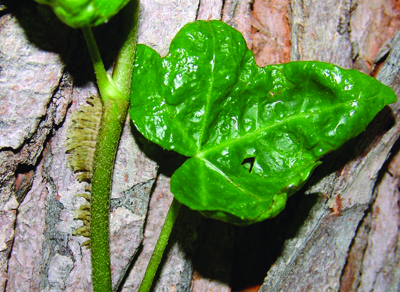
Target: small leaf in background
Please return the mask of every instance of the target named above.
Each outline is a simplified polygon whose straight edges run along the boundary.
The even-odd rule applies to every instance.
[[[316,62],[294,62],[286,64],[258,67],[242,36],[238,31],[219,21],[198,21],[187,25],[177,34],[170,47],[170,53],[163,59],[155,51],[143,45],[138,46],[132,86],[130,115],[139,131],[148,139],[167,149],[174,150],[190,158],[171,177],[171,191],[180,202],[210,217],[241,225],[251,224],[275,216],[284,208],[286,199],[300,188],[320,162],[321,156],[339,147],[346,141],[362,132],[373,118],[385,105],[397,101],[393,91],[367,75],[354,70],[345,70],[326,63]]]
[[[35,0],[37,3],[50,5],[59,19],[68,25],[75,28],[87,26],[95,26],[106,22],[123,8],[130,0]]]

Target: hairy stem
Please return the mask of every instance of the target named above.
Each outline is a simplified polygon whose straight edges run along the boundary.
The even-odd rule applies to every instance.
[[[181,204],[174,198],[172,202],[163,226],[158,240],[149,263],[140,287],[138,291],[141,292],[147,292],[151,289],[154,277],[156,273],[169,239],[173,226],[178,215]]]
[[[106,99],[103,104],[103,115],[94,158],[91,199],[91,221],[90,225],[91,235],[91,247],[92,269],[93,291],[111,291],[111,278],[110,259],[109,236],[109,225],[110,197],[113,169],[121,132],[124,124],[129,104],[125,99]]]
[[[116,154],[129,105],[129,97],[136,45],[139,0],[134,0],[125,7],[123,15],[123,24],[129,26],[124,29],[125,38],[116,62],[116,72],[114,80],[108,77],[105,69],[94,37],[90,28],[86,26],[82,29],[90,52],[103,105],[103,112],[95,152],[93,166],[91,200],[91,220],[90,224],[91,238],[91,255],[93,288],[93,292],[112,292],[112,286],[110,260],[109,229],[110,197],[113,172]]]
[[[114,66],[113,75],[113,79],[121,92],[129,96],[130,92],[132,78],[133,66],[133,62],[135,57],[136,51],[137,36],[138,32],[139,7],[139,0],[131,0],[121,12],[123,21],[122,22],[122,29],[121,34],[126,36],[122,44],[121,49]]]
[[[103,110],[94,158],[93,166],[91,200],[91,220],[90,224],[91,238],[91,251],[93,291],[97,292],[104,291],[112,291],[109,238],[109,215],[110,197],[113,169],[121,132],[127,113],[129,102],[118,89],[109,82],[94,38],[90,28],[86,27],[83,30],[92,59],[96,75],[99,90],[102,98]]]

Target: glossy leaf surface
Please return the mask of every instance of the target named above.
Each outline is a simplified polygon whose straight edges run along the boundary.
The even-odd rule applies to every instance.
[[[74,28],[88,26],[95,26],[106,22],[123,8],[130,0],[34,0],[39,3],[50,5],[59,19],[68,25]]]
[[[198,21],[187,25],[178,33],[171,45],[169,54],[163,59],[153,50],[145,46],[138,46],[132,86],[130,115],[136,126],[145,137],[167,149],[174,150],[190,158],[171,177],[171,191],[180,202],[210,217],[242,225],[253,223],[275,216],[284,208],[287,197],[299,189],[317,166],[322,155],[339,147],[346,141],[362,132],[373,118],[386,104],[394,102],[396,98],[392,90],[367,75],[354,70],[345,70],[329,64],[318,62],[297,62],[260,68],[255,64],[252,52],[248,49],[242,35],[234,29],[219,21]]]

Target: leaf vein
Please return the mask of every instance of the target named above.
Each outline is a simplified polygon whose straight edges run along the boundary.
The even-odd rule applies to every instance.
[[[208,153],[219,149],[224,148],[229,145],[239,142],[243,140],[250,139],[253,137],[259,137],[260,134],[270,129],[300,118],[303,118],[308,115],[317,113],[321,114],[325,112],[328,112],[340,107],[346,107],[346,103],[342,103],[328,108],[325,108],[320,111],[312,113],[306,112],[308,113],[299,114],[289,117],[281,121],[268,126],[262,127],[250,133],[247,133],[236,138],[232,138],[232,137],[228,140],[218,144],[213,147],[206,149],[203,151],[198,152],[197,156],[202,158]]]
[[[204,158],[201,159],[207,164],[208,168],[209,167],[220,174],[222,176],[231,184],[242,192],[247,194],[252,197],[260,201],[263,199],[259,196],[256,196],[256,195],[252,193],[247,190],[243,189],[240,185],[236,183],[220,169],[214,164],[208,160]]]

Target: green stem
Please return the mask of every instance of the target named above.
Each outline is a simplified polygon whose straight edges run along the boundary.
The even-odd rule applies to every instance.
[[[135,0],[128,4],[123,15],[124,23],[130,23],[128,29],[126,38],[120,51],[116,64],[117,72],[114,80],[108,77],[105,69],[94,37],[90,28],[86,27],[82,28],[92,60],[103,105],[103,112],[95,152],[93,166],[91,198],[91,220],[90,224],[91,238],[91,251],[93,292],[112,292],[112,286],[110,260],[109,229],[110,197],[114,164],[121,134],[126,118],[129,105],[130,82],[133,69],[133,63],[136,47],[137,26],[138,18],[138,2]]]
[[[93,278],[93,291],[100,292],[112,291],[110,260],[109,235],[109,226],[110,196],[113,170],[120,137],[125,120],[129,104],[127,100],[123,99],[105,99],[103,103],[103,113],[94,159],[90,208],[91,208],[91,220],[90,224],[91,238],[92,280]]]
[[[87,27],[83,29],[93,63],[103,104],[103,112],[95,152],[93,166],[91,200],[91,221],[90,225],[91,235],[91,250],[93,291],[103,292],[112,291],[109,239],[109,212],[112,177],[115,159],[121,133],[125,120],[129,104],[129,99],[124,96],[108,79],[94,38],[90,28]]]
[[[137,36],[138,32],[139,14],[140,9],[139,4],[140,0],[131,0],[121,12],[122,16],[122,31],[119,33],[122,35],[126,35],[119,54],[116,61],[113,72],[113,79],[121,91],[129,97],[130,92],[132,77],[133,67],[134,69],[133,62],[135,57],[136,51]]]
[[[120,137],[129,106],[129,97],[133,67],[133,61],[135,57],[139,8],[139,0],[132,0],[123,11],[123,29],[121,33],[126,35],[115,65],[112,79],[108,78],[94,37],[90,28],[86,27],[82,28],[91,56],[103,105],[103,112],[94,159],[92,179],[91,204],[91,221],[90,225],[91,237],[91,249],[93,292],[105,292],[112,291],[109,238],[109,218],[110,196],[113,170]],[[138,292],[149,291],[161,260],[174,224],[180,209],[181,204],[174,198],[171,205],[142,282]]]
[[[120,93],[114,91],[117,89],[113,87],[109,80],[105,69],[94,37],[92,31],[90,27],[83,27],[82,30],[89,50],[93,65],[97,81],[97,84],[102,98],[106,97],[110,97],[115,94],[120,95]]]
[[[140,287],[138,292],[146,292],[150,291],[153,281],[155,275],[158,267],[161,261],[164,251],[166,247],[175,221],[178,215],[181,204],[174,198],[172,202],[163,226],[158,240],[150,260]]]

